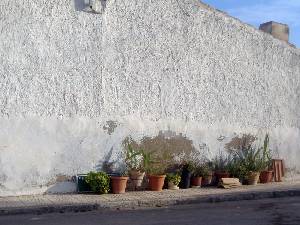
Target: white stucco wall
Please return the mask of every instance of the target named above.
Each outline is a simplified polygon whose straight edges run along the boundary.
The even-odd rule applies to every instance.
[[[138,140],[144,136],[156,136],[160,130],[170,130],[182,133],[192,140],[197,148],[203,143],[207,144],[212,155],[223,145],[217,140],[219,136],[225,136],[227,141],[236,133],[251,132],[263,136],[265,131],[270,131],[272,146],[286,161],[288,166],[300,171],[300,103],[300,51],[220,12],[203,7],[195,0],[163,0],[159,1],[139,0],[108,0],[103,14],[92,14],[83,11],[81,7],[84,0],[42,0],[20,1],[0,0],[0,192],[0,196],[47,191],[49,183],[58,175],[72,175],[89,171],[99,164],[107,152],[112,149],[116,155],[121,149],[120,143],[129,134]],[[111,135],[103,128],[109,120],[117,121],[117,127]]]

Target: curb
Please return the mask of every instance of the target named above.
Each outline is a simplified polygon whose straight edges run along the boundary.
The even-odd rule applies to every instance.
[[[113,202],[106,206],[98,204],[65,205],[60,205],[38,206],[19,208],[0,209],[0,216],[14,215],[27,214],[38,214],[36,215],[51,213],[84,212],[93,211],[123,210],[142,209],[148,208],[163,207],[179,205],[185,205],[207,203],[214,203],[234,201],[253,200],[276,198],[291,197],[300,196],[300,188],[293,189],[274,191],[252,191],[240,193],[220,194],[213,194],[205,196],[197,196],[188,198],[178,199],[165,199],[143,200],[133,201]]]

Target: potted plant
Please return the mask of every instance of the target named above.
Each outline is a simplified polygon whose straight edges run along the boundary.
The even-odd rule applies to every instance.
[[[125,154],[125,163],[127,168],[129,172],[130,179],[132,182],[135,189],[141,186],[145,173],[143,166],[143,151],[142,149],[138,150],[134,149],[131,144],[127,144]]]
[[[271,151],[269,148],[269,136],[267,133],[264,140],[264,144],[262,150],[262,157],[264,170],[260,172],[260,182],[263,183],[268,183],[272,181],[273,177],[272,162]]]
[[[190,188],[190,183],[192,175],[194,169],[194,165],[192,161],[185,161],[187,162],[183,162],[182,166],[181,179],[179,186],[182,189],[186,189]]]
[[[239,157],[236,157],[233,155],[229,163],[228,164],[228,172],[230,173],[230,177],[237,178],[239,179],[240,183],[245,184],[246,184],[246,178],[247,172],[245,167]]]
[[[165,172],[168,165],[165,161],[163,156],[159,157],[158,155],[153,155],[156,153],[154,152],[143,152],[143,162],[145,170],[147,174],[148,180],[149,189],[152,191],[162,191],[164,185],[165,177],[166,177]]]
[[[210,174],[209,168],[208,168],[207,164],[199,163],[194,166],[194,168],[193,175],[191,181],[192,188],[193,187],[201,187],[202,185],[202,181],[204,178],[208,178]]]
[[[264,164],[261,153],[261,148],[256,148],[251,145],[250,145],[238,151],[237,151],[235,156],[237,161],[238,159],[241,167],[242,169],[243,167],[244,178],[247,182],[248,185],[255,185],[257,184],[259,180],[260,172],[263,170]]]
[[[90,186],[92,191],[96,193],[105,194],[107,194],[109,191],[110,179],[108,175],[104,172],[89,172],[86,177],[85,180]]]
[[[229,157],[224,154],[220,152],[215,158],[214,157],[213,164],[215,180],[214,184],[217,185],[221,179],[222,178],[229,178],[230,176],[228,169]]]
[[[168,189],[173,190],[178,190],[179,188],[178,186],[181,180],[181,176],[178,174],[173,174],[169,173],[168,175],[167,173],[166,180],[168,184]]]
[[[207,186],[211,185],[213,176],[212,167],[212,162],[208,161],[210,162],[206,162],[205,164],[206,172],[205,170],[204,174],[202,178],[202,186]]]
[[[120,173],[118,174],[120,175],[115,175],[110,177],[111,181],[112,191],[113,194],[121,194],[125,193],[127,185],[127,182],[129,178],[127,175],[128,174],[124,171]]]

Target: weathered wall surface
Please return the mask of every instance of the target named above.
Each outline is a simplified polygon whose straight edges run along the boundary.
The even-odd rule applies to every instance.
[[[212,156],[236,133],[251,132],[262,136],[266,130],[270,132],[273,149],[288,161],[289,167],[300,170],[300,114],[300,51],[230,17],[202,6],[195,0],[163,0],[159,1],[139,0],[108,0],[103,14],[93,14],[82,11],[83,0],[42,0],[22,1],[1,0],[0,5],[0,189],[0,195],[42,192],[60,175],[69,176],[91,170],[101,163],[106,154],[112,149],[114,158],[120,152],[122,139],[131,134],[137,141],[145,136],[156,136],[160,130],[169,130],[182,134],[193,141],[195,148],[200,149],[204,144]],[[110,129],[108,121],[116,121],[114,129]],[[221,142],[219,136],[225,136]]]

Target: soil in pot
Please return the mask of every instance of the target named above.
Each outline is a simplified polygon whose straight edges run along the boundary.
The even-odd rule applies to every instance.
[[[120,194],[125,193],[126,188],[128,179],[128,177],[111,177],[112,193],[115,194]]]
[[[268,183],[272,182],[273,178],[273,171],[262,171],[260,174],[260,183]]]
[[[130,171],[130,178],[132,182],[135,189],[140,187],[142,186],[143,178],[144,178],[145,172],[135,171],[137,170],[134,170]]]
[[[258,181],[259,181],[260,173],[258,172],[250,172],[247,177],[247,181],[248,185],[257,185]]]
[[[191,182],[192,187],[201,187],[202,181],[202,177],[192,177]]]
[[[215,184],[213,185],[218,185],[222,177],[223,178],[229,178],[230,176],[231,175],[227,172],[224,172],[219,171],[215,172],[215,179],[213,183]]]
[[[181,180],[179,186],[182,189],[186,189],[190,188],[190,184],[192,173],[185,169],[183,169],[181,176]]]
[[[152,191],[162,191],[164,184],[164,182],[166,175],[150,175],[148,176],[149,182],[149,189]]]

